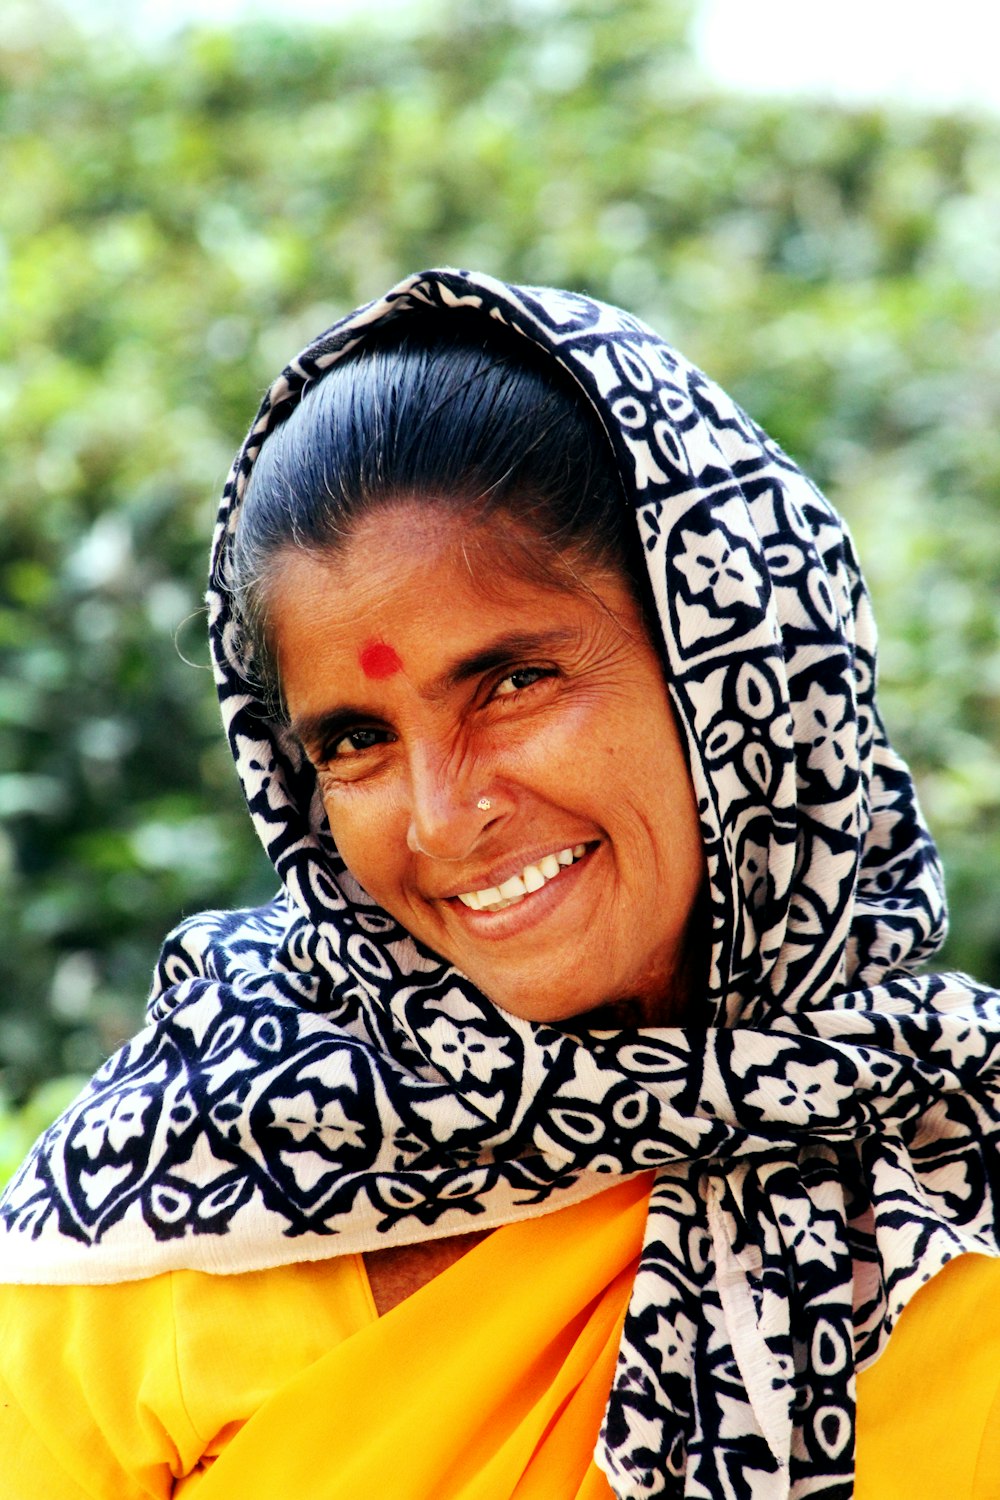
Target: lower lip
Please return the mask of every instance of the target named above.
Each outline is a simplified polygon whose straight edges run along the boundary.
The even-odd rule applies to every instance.
[[[466,906],[457,898],[450,898],[447,904],[470,932],[478,938],[499,939],[513,936],[544,918],[575,889],[579,878],[590,865],[600,845],[595,844],[587,847],[586,853],[572,864],[562,868],[561,872],[537,891],[530,893],[513,905],[496,912],[476,911]]]

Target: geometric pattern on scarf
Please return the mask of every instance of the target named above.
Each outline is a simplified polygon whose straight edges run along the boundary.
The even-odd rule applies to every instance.
[[[891,749],[876,710],[874,621],[849,538],[837,514],[783,453],[721,390],[634,317],[584,297],[446,269],[419,274],[335,325],[288,366],[269,391],[226,486],[216,532],[209,603],[214,665],[226,729],[252,817],[282,883],[276,900],[257,911],[201,914],[170,935],[162,950],[145,1030],[118,1052],[40,1142],[1,1201],[6,1279],[48,1282],[113,1282],[180,1266],[230,1273],[496,1225],[555,1209],[598,1191],[618,1176],[657,1169],[645,1239],[597,1454],[620,1500],[657,1495],[759,1500],[853,1493],[855,1371],[876,1357],[909,1297],[951,1258],[970,1249],[996,1255],[1000,997],[961,976],[919,976],[915,968],[939,946],[945,922],[941,871],[905,766]],[[646,554],[667,679],[688,753],[706,851],[712,940],[708,994],[691,1028],[592,1031],[535,1024],[506,1015],[374,905],[345,869],[330,838],[310,763],[258,700],[226,594],[227,547],[246,480],[261,444],[311,382],[377,325],[415,309],[474,312],[513,328],[569,371],[609,435]]]

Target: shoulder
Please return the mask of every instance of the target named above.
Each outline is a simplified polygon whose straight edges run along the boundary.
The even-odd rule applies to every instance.
[[[857,1500],[882,1500],[886,1494],[919,1494],[956,1500],[992,1500],[1000,1491],[1000,1260],[972,1253],[958,1256],[918,1292],[903,1313],[881,1357],[858,1377]]]
[[[75,1500],[77,1494],[117,1500],[145,1493],[149,1476],[192,1472],[211,1452],[216,1435],[245,1423],[267,1397],[373,1317],[359,1257],[351,1256],[231,1276],[179,1270],[141,1280],[90,1286],[0,1286],[0,1451],[17,1456],[25,1487],[3,1492],[13,1500]]]
[[[162,944],[155,969],[149,1003],[152,1008],[171,990],[191,979],[207,978],[224,980],[230,967],[242,955],[244,960],[257,951],[271,955],[286,935],[291,919],[285,894],[281,891],[271,902],[259,907],[228,910],[208,910],[189,917],[168,933]]]

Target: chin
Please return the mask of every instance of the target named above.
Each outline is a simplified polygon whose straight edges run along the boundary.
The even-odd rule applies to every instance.
[[[599,1003],[596,996],[581,997],[577,988],[569,992],[555,990],[541,978],[534,982],[503,982],[494,975],[478,974],[469,967],[463,970],[491,1004],[510,1015],[538,1024],[558,1024],[571,1020]]]
[[[502,986],[490,988],[480,985],[483,993],[488,1000],[499,1009],[515,1017],[537,1024],[559,1024],[572,1020],[583,1008],[578,1000],[567,1000],[561,1004],[549,995],[539,1001],[537,988],[528,997],[517,991],[505,991]]]
[[[656,1005],[633,996],[613,1001],[606,1001],[568,1019],[571,1028],[594,1029],[631,1029],[658,1024],[655,1018]]]
[[[470,974],[490,1002],[509,1014],[534,1023],[585,1027],[655,1024],[652,1017],[664,1006],[664,1002],[647,999],[619,988],[617,998],[609,998],[607,991],[582,993],[579,984],[563,990],[555,989],[542,979],[530,984],[487,983]]]
[[[695,944],[668,961],[652,962],[637,974],[610,979],[604,990],[584,992],[577,978],[556,988],[543,974],[526,980],[466,972],[492,1004],[511,1015],[538,1024],[549,1024],[575,1030],[682,1026],[690,1014],[692,997],[704,983],[703,969],[707,966],[699,960],[700,951]],[[581,977],[589,977],[585,960],[581,959]]]

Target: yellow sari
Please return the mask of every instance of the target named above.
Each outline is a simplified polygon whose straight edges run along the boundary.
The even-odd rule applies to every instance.
[[[645,1223],[649,1178],[637,1178],[576,1206],[496,1230],[438,1277],[379,1319],[359,1255],[230,1277],[185,1271],[108,1287],[0,1287],[0,1493],[4,1500],[350,1500],[610,1500],[610,1488],[592,1460]],[[935,1278],[907,1308],[883,1358],[859,1377],[857,1500],[994,1500],[1000,1493],[1000,1262],[966,1255]]]

